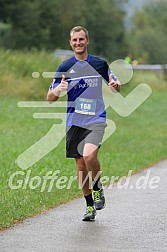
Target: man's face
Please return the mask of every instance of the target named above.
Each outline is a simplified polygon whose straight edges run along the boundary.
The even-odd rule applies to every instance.
[[[73,53],[79,54],[83,54],[87,49],[87,45],[89,44],[89,40],[87,39],[84,31],[82,29],[81,31],[72,33],[71,36],[70,41],[70,45],[72,49],[75,52]]]

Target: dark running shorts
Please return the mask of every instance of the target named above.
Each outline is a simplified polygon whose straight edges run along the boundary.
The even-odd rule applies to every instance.
[[[105,123],[97,123],[95,124],[87,125],[83,127],[75,126],[67,127],[66,132],[66,157],[69,158],[75,158],[82,157],[83,155],[83,149],[85,144],[87,143],[91,143],[97,146],[98,147],[100,147],[105,130],[105,127],[108,125]]]

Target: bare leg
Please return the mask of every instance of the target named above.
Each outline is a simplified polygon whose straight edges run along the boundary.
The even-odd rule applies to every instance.
[[[85,163],[88,170],[92,172],[92,179],[95,180],[93,179],[97,180],[100,176],[100,163],[97,157],[98,153],[98,149],[99,150],[97,146],[93,144],[89,143],[87,143],[84,148],[83,157]]]
[[[75,159],[76,160],[77,174],[79,181],[83,184],[82,187],[83,193],[85,197],[87,204],[87,206],[89,206],[88,204],[94,204],[95,209],[94,212],[91,212],[91,216],[87,211],[83,218],[83,220],[87,220],[91,218],[94,220],[95,216],[96,210],[101,210],[105,205],[105,200],[104,193],[101,182],[100,181],[100,164],[98,158],[97,160],[98,151],[98,147],[92,144],[88,143],[84,145],[83,156],[83,157]],[[90,188],[90,182],[93,178],[94,182],[93,187],[93,198],[92,196],[92,192]],[[89,172],[91,172],[91,178],[87,177]],[[82,172],[82,179],[80,179],[80,172]]]
[[[91,194],[91,190],[90,185],[91,185],[89,176],[87,167],[83,158],[84,157],[78,157],[80,158],[75,158],[76,164],[76,172],[78,181],[80,185],[81,187],[82,185],[82,189],[84,196],[86,196],[90,194]]]
[[[75,158],[76,166],[76,172],[78,181],[82,189],[84,196],[91,194],[91,184],[92,180],[98,180],[100,176],[100,163],[98,159],[97,160],[98,151],[98,147],[93,144],[87,143],[84,148],[83,157]],[[90,177],[91,174],[91,179]]]

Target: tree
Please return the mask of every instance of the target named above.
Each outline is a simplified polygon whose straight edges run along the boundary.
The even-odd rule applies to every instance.
[[[114,60],[120,58],[124,53],[124,36],[125,30],[123,24],[124,17],[125,13],[121,10],[120,6],[117,6],[113,0],[96,0],[96,4],[91,0],[85,0],[86,5],[88,10],[85,14],[86,18],[86,24],[89,31],[91,40],[90,49],[93,53],[105,56],[107,58],[110,60]]]
[[[103,56],[111,60],[116,59],[124,55],[124,34],[125,32],[123,24],[125,14],[120,7],[123,0],[95,0],[97,1],[89,0],[44,0],[6,0],[2,6],[0,13],[2,13],[1,19],[0,21],[8,23],[10,26],[10,32],[7,37],[4,36],[4,44],[6,48],[25,49],[30,49],[33,47],[40,49],[53,49],[58,48],[69,49],[69,31],[73,26],[80,25],[84,26],[89,30],[91,42],[90,47],[90,52],[96,54]]]
[[[151,5],[147,5],[140,11],[135,14],[133,21],[133,25],[132,29],[128,35],[128,41],[130,50],[135,57],[141,62],[149,63],[154,64],[166,64],[166,51],[167,37],[166,33],[167,21],[167,7],[166,2],[162,0]]]
[[[36,0],[35,1],[31,0],[27,1],[23,0],[14,0],[9,2],[7,0],[3,10],[4,11],[0,10],[6,15],[2,15],[3,19],[2,21],[7,22],[11,25],[10,35],[9,33],[8,39],[5,44],[7,48],[13,48],[18,49],[35,47],[40,48],[41,42],[45,39],[44,34],[44,33],[40,28],[40,10],[39,6],[40,2]]]

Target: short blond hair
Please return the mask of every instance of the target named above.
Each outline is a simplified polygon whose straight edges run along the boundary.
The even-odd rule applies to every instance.
[[[70,37],[72,33],[78,32],[82,30],[85,32],[85,35],[88,41],[89,37],[89,35],[87,29],[81,26],[77,26],[73,27],[70,31]]]

